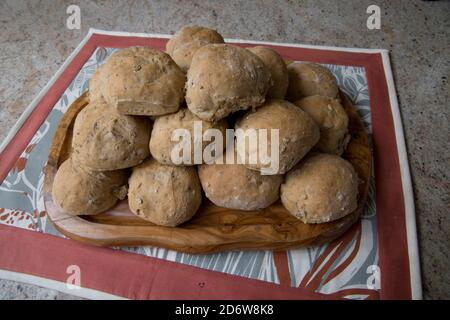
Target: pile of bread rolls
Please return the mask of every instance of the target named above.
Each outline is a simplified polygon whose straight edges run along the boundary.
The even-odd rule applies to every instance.
[[[358,177],[352,165],[341,157],[348,141],[348,117],[339,100],[337,83],[332,73],[324,67],[314,63],[298,62],[287,63],[271,48],[260,46],[247,49],[225,43],[221,35],[215,31],[204,27],[183,27],[167,42],[166,53],[148,47],[131,47],[117,51],[97,69],[90,82],[89,93],[89,105],[78,114],[74,124],[71,156],[58,168],[53,187],[53,197],[58,206],[65,212],[72,215],[91,215],[103,212],[114,206],[118,200],[128,197],[129,209],[136,215],[157,225],[175,227],[194,217],[202,202],[202,193],[217,206],[246,211],[254,211],[268,207],[279,199],[290,213],[305,223],[323,223],[338,219],[357,209]],[[202,121],[203,129],[215,128],[224,132],[228,128],[255,129],[279,129],[279,168],[275,175],[261,175],[263,163],[176,165],[171,160],[172,141],[171,134],[177,128],[192,130],[194,121]],[[232,151],[226,149],[223,153],[234,152],[229,156],[246,159],[256,150],[245,145]]]

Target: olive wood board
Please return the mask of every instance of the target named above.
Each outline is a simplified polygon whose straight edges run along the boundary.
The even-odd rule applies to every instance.
[[[125,199],[106,212],[92,216],[72,216],[65,213],[54,203],[51,192],[55,175],[59,166],[70,154],[73,126],[76,116],[88,103],[88,94],[85,93],[72,103],[60,121],[51,145],[48,162],[45,168],[44,200],[48,216],[56,229],[69,238],[85,243],[102,246],[131,246],[146,245],[160,247],[188,253],[208,253],[229,250],[270,249],[278,250],[323,244],[340,236],[353,224],[358,220],[367,200],[371,170],[371,153],[367,134],[355,108],[345,94],[339,93],[342,103],[349,117],[349,131],[351,138],[343,157],[352,163],[359,177],[359,197],[357,210],[338,220],[320,224],[305,224],[290,214],[279,201],[264,210],[249,212],[223,208],[215,205],[204,196],[201,206],[195,216],[189,221],[177,227],[165,227],[152,224],[132,214]]]

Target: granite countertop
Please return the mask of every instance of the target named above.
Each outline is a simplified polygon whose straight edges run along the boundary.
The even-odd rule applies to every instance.
[[[107,1],[76,1],[81,9],[81,30],[69,30],[65,27],[67,6],[73,1],[26,1],[8,0],[0,2],[0,74],[0,141],[4,138],[26,107],[44,86],[85,35],[90,27],[109,30],[170,34],[186,24],[199,24],[217,29],[224,37],[347,47],[384,48],[390,50],[404,128],[413,182],[419,239],[424,297],[429,299],[450,298],[450,172],[449,120],[450,32],[450,1],[376,1],[381,10],[381,30],[366,29],[366,10],[371,1],[239,1],[135,1],[131,3]],[[13,298],[33,298],[62,299],[71,297],[51,290],[0,279],[0,299]]]

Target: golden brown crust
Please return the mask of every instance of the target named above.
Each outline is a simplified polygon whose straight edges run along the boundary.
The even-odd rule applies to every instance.
[[[193,165],[194,163],[194,122],[201,122],[202,126],[202,136],[207,129],[217,129],[221,131],[223,139],[222,142],[222,146],[225,147],[225,131],[227,127],[227,123],[225,119],[220,120],[217,122],[210,122],[201,120],[186,108],[182,108],[176,113],[159,117],[155,120],[152,131],[150,141],[150,151],[153,157],[160,163],[174,165],[171,158],[171,153],[177,143],[171,140],[172,134],[176,129],[186,129],[190,132],[191,138],[191,159]],[[201,151],[203,156],[203,149],[212,142],[207,141],[203,141]],[[222,153],[215,155],[218,156],[222,154]]]
[[[287,173],[284,184],[281,187],[281,200],[286,209],[292,214],[306,223],[323,223],[339,219],[352,212],[357,208],[358,184],[358,177],[352,165],[347,161],[335,155],[327,154],[315,154],[301,162],[299,165]]]
[[[251,129],[267,129],[270,136],[270,129],[279,129],[279,167],[278,174],[283,174],[289,170],[303,158],[319,140],[320,135],[319,128],[310,116],[299,108],[287,101],[274,99],[268,101],[262,106],[255,111],[250,111],[237,121],[235,128],[244,130]],[[239,157],[242,162],[247,158],[245,165],[249,168],[256,170],[260,170],[265,167],[259,160],[257,164],[247,163],[253,153],[255,158],[261,152],[256,148],[237,145],[237,152]],[[267,145],[269,150],[271,150],[272,143],[269,138]]]
[[[224,43],[223,37],[215,30],[199,26],[185,26],[175,33],[166,45],[166,51],[184,72],[187,72],[190,66],[194,54],[198,49],[207,44],[220,43]]]
[[[196,168],[192,167],[170,166],[161,164],[152,158],[148,158],[145,162],[138,166],[134,167],[129,182],[128,202],[132,212],[143,219],[159,225],[174,227],[192,218],[200,206],[202,194]]]
[[[205,164],[198,167],[199,177],[206,197],[218,206],[231,209],[248,211],[266,208],[279,199],[279,191],[280,185],[283,179],[282,175],[262,175],[257,171],[248,169],[243,164],[215,164],[209,165]]]
[[[245,49],[231,45],[223,44],[213,44],[204,46],[195,52],[187,75],[186,92],[186,100],[189,110],[202,120],[217,121],[236,111],[259,106],[264,103],[266,94],[271,84],[270,72],[261,60],[255,55]]]
[[[132,47],[116,51],[101,67],[97,69],[90,82],[91,96],[96,97],[102,96],[107,103],[116,108],[119,113],[135,115],[146,115],[150,116],[168,114],[178,110],[184,99],[185,75],[168,54],[157,50],[145,47]]]
[[[303,98],[294,103],[310,115],[320,128],[321,133],[319,142],[314,149],[321,152],[332,153],[339,155],[341,155],[345,149],[350,137],[348,133],[348,124],[349,120],[347,114],[338,99],[315,95]]]
[[[128,174],[127,170],[106,171],[102,172],[88,170],[71,158],[62,163],[55,176],[52,191],[53,198],[58,206],[66,213],[72,215],[94,215],[105,211],[114,206],[119,199],[125,198],[127,191],[127,182]]]
[[[338,87],[336,79],[329,69],[318,64],[306,62],[293,62],[288,65],[289,83],[287,94],[287,100],[294,102],[304,97],[316,95],[326,96],[332,98],[336,98],[338,94]]]
[[[101,64],[103,65],[98,66],[92,77],[89,82],[89,91],[88,93],[89,101],[104,100],[101,90],[104,85],[103,80],[104,82],[103,69],[105,66],[105,64]]]
[[[288,88],[289,78],[287,69],[286,64],[281,56],[274,50],[270,48],[261,46],[257,46],[248,49],[260,58],[264,63],[270,72],[273,83],[268,92],[266,96],[267,99],[271,98],[276,99],[284,99]]]
[[[140,163],[149,155],[149,150],[150,124],[147,118],[129,116],[120,114],[113,110],[101,100],[97,100],[92,102],[79,113],[74,124],[72,145],[74,158],[91,170],[113,170],[131,167]]]

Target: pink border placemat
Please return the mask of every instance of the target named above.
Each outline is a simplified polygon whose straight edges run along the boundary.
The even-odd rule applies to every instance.
[[[331,299],[341,298],[335,295],[325,295],[297,288],[289,287],[286,273],[287,263],[282,255],[275,254],[275,260],[281,281],[280,285],[249,279],[115,250],[83,245],[73,241],[35,232],[0,225],[0,269],[63,282],[67,279],[66,269],[68,265],[76,264],[83,268],[83,287],[127,298],[150,299]],[[403,135],[397,107],[390,66],[386,64],[387,53],[383,51],[346,49],[302,47],[294,45],[263,43],[274,48],[286,58],[296,60],[306,60],[321,63],[360,66],[365,68],[368,77],[374,140],[375,177],[377,188],[377,214],[379,250],[381,275],[381,289],[379,299],[408,299],[421,297],[416,237],[413,206],[409,178],[409,171],[405,171],[405,160]],[[63,70],[29,111],[0,153],[0,183],[4,179],[37,130],[41,125],[66,88],[97,47],[112,47],[119,48],[138,45],[149,46],[164,50],[166,39],[159,37],[122,35],[118,33],[92,31]],[[235,40],[236,45],[249,46],[255,43]]]

